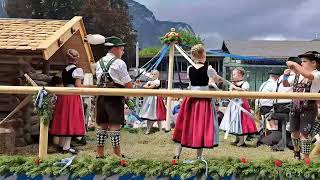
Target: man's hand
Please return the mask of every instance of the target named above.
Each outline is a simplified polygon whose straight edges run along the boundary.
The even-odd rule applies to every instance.
[[[293,70],[296,69],[296,66],[299,65],[295,62],[291,61],[287,61],[286,63],[289,69]]]

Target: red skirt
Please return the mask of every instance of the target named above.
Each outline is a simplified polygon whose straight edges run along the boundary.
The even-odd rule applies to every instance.
[[[157,110],[156,108],[157,120],[160,121],[165,121],[166,119],[166,108],[165,106],[163,97],[157,96]]]
[[[62,95],[57,97],[57,101],[56,103],[53,121],[51,123],[50,134],[56,136],[83,136],[85,135],[85,131],[84,116],[81,98],[79,95]]]
[[[247,113],[241,112],[241,122],[242,130],[242,134],[246,135],[251,134],[256,134],[258,132],[257,129],[254,119],[246,114]],[[241,98],[243,102],[242,107],[249,112],[251,111],[250,108],[250,106],[248,100],[245,98]]]
[[[177,118],[173,136],[173,141],[180,143],[183,147],[196,148],[194,149],[203,148],[212,148],[218,144],[215,140],[218,136],[218,132],[214,132],[215,126],[217,126],[216,129],[218,129],[218,124],[215,124],[214,118],[214,110],[212,104],[211,99],[205,98],[194,98],[186,97],[183,101]]]

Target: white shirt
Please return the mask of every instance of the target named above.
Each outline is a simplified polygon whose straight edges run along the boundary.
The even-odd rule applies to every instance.
[[[249,83],[246,81],[239,81],[241,82],[236,82],[236,85],[239,86],[241,85],[240,89],[241,88],[246,91],[249,91],[250,87]],[[234,87],[230,86],[230,90],[233,91],[235,90],[231,89]]]
[[[277,81],[275,87],[274,86],[273,92],[292,93],[293,91],[293,87],[285,87],[283,84],[283,77],[285,76],[281,75]],[[276,99],[275,98],[274,103],[289,103],[293,100],[289,99]],[[288,78],[288,80],[289,82],[294,81],[295,77],[294,75],[290,75]]]
[[[149,83],[150,83],[150,84],[155,86],[158,87],[160,86],[160,80],[158,79],[155,80],[146,82]]]
[[[273,92],[274,89],[276,85],[277,81],[271,78],[269,79],[260,86],[259,91],[260,92]],[[257,103],[259,107],[266,106],[270,107],[273,106],[273,100],[271,99],[257,99],[256,101],[256,105]]]
[[[80,79],[83,80],[84,78],[84,73],[82,68],[77,68],[73,71],[72,76],[72,77],[76,79]],[[68,71],[73,68],[77,66],[73,64],[68,65],[65,69],[67,70],[65,71]]]
[[[108,71],[110,75],[114,82],[121,85],[125,85],[127,83],[131,81],[131,79],[127,70],[127,67],[124,61],[118,58],[110,65],[109,71]],[[100,61],[103,61],[106,66],[111,59],[115,58],[115,55],[111,53],[107,53],[107,55],[100,59],[96,64],[96,74],[98,82],[100,81],[101,76],[103,72],[102,68],[100,66]]]
[[[311,86],[310,91],[312,93],[318,93],[320,90],[320,71],[316,70],[315,70],[313,71],[312,72],[312,73],[314,77],[314,80],[313,78]],[[302,82],[305,78],[301,75],[299,75],[299,79],[298,82]],[[291,78],[289,82],[289,78],[288,81],[290,84],[292,86],[294,82],[294,77],[292,81],[292,79]]]

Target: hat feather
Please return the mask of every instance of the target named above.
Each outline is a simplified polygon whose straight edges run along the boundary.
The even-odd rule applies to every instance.
[[[106,37],[105,39],[105,37],[99,34],[90,34],[86,36],[86,39],[88,43],[93,45],[104,44],[105,42]]]

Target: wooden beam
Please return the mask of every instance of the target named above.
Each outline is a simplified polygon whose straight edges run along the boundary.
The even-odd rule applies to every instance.
[[[220,91],[206,91],[184,90],[165,90],[135,89],[113,88],[84,88],[62,87],[44,87],[49,93],[53,93],[59,95],[92,95],[123,96],[133,97],[154,96],[172,97],[176,98],[187,97],[210,98],[236,98],[245,97],[249,99],[298,99],[305,100],[303,99],[316,100],[320,100],[320,93],[276,93],[252,92]],[[43,88],[41,87],[15,86],[0,86],[0,94],[34,94]]]
[[[62,27],[52,35],[46,40],[41,43],[37,48],[38,50],[42,50],[43,54],[45,60],[48,60],[64,43],[74,34],[72,33],[80,29],[81,25],[80,24],[80,20],[83,18],[80,16],[76,16],[69,21]],[[72,31],[70,30],[73,29]]]
[[[12,117],[15,114],[19,111],[30,102],[32,101],[32,95],[28,95],[15,109],[0,122],[0,125],[5,121]],[[32,85],[37,87],[38,85],[26,74],[23,75],[26,77],[27,81],[31,83]]]
[[[81,26],[80,31],[81,37],[83,41],[87,57],[88,63],[90,65],[89,69],[90,69],[92,74],[96,73],[95,72],[95,70],[91,64],[95,63],[94,58],[91,47],[89,43],[85,41],[84,40],[87,35],[84,24],[82,19],[81,18],[80,23]],[[87,73],[89,73],[88,71]]]
[[[10,114],[5,117],[0,123],[0,125],[4,122],[10,118],[24,107],[30,102],[32,101],[32,95],[28,95],[27,97],[23,99],[23,100],[14,110],[10,112]]]

